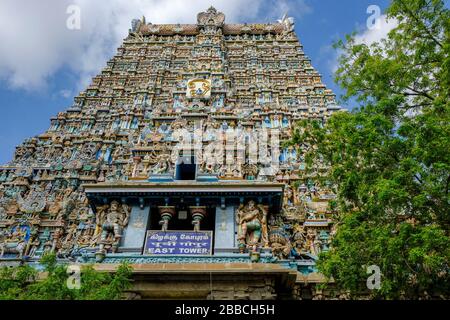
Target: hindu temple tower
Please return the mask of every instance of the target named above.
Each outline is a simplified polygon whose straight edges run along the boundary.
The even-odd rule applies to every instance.
[[[39,258],[46,252],[54,252],[62,263],[93,263],[100,270],[112,270],[124,260],[133,264],[135,281],[129,297],[142,298],[182,298],[237,299],[312,298],[322,294],[314,286],[322,278],[316,273],[315,262],[319,253],[329,247],[333,209],[328,205],[333,196],[329,186],[318,184],[316,178],[325,167],[317,163],[317,175],[306,174],[302,148],[285,146],[298,119],[314,119],[324,121],[334,112],[340,110],[335,101],[335,95],[322,83],[320,74],[311,66],[294,31],[294,19],[285,17],[275,23],[245,24],[225,23],[225,15],[212,7],[197,15],[197,22],[192,24],[154,24],[134,19],[128,35],[113,57],[67,110],[51,118],[49,130],[18,145],[13,160],[0,167],[0,265],[12,265],[24,262],[39,266]]]

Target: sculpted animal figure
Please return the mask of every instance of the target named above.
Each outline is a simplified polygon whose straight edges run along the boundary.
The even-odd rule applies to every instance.
[[[18,254],[18,258],[22,258],[24,254],[26,247],[26,243],[23,239],[19,239],[14,237],[7,237],[4,233],[0,233],[0,258],[3,258],[4,254],[7,253],[14,253]]]
[[[0,258],[3,258],[4,254],[7,253],[14,253],[18,254],[18,258],[22,258],[26,247],[26,243],[23,241],[19,242],[4,242],[0,243]]]
[[[18,258],[22,258],[24,253],[24,250],[26,246],[25,242],[20,242],[18,243],[4,243],[0,244],[0,258],[3,258],[4,254],[7,253],[16,253],[18,254]]]

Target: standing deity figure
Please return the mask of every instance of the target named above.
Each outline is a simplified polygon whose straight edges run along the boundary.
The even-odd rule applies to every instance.
[[[244,252],[246,247],[252,248],[252,251],[256,251],[258,246],[262,243],[264,247],[268,247],[267,222],[267,210],[261,205],[257,206],[255,202],[252,200],[246,205],[241,205],[237,211],[236,222],[238,225],[238,238],[240,251]]]
[[[28,256],[32,257],[34,256],[36,251],[39,247],[41,243],[39,236],[38,228],[37,227],[33,227],[30,232],[30,237],[26,247],[25,251]]]
[[[307,250],[312,254],[316,256],[319,254],[318,246],[319,248],[317,237],[317,231],[314,229],[309,228],[307,231],[306,236],[306,250]]]
[[[52,241],[51,250],[49,251],[53,252],[58,253],[62,246],[62,238],[64,231],[62,228],[57,228],[52,235]]]
[[[122,234],[123,228],[128,224],[130,213],[129,207],[124,204],[121,205],[115,200],[111,202],[110,206],[104,206],[99,208],[97,215],[97,222],[101,227],[100,247],[99,249],[100,253],[105,251],[105,245],[112,247],[112,251],[115,252],[119,244]]]

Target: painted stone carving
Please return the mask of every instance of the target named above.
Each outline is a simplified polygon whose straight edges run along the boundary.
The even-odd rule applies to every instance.
[[[27,243],[29,228],[18,225],[8,231],[4,230],[0,233],[0,258],[4,256],[6,252],[7,253],[17,254],[20,259],[24,255]]]
[[[102,208],[98,208],[97,219],[97,225],[101,225],[101,235],[99,241],[100,246],[99,248],[99,252],[104,252],[109,249],[113,252],[117,251],[118,246],[120,241],[122,237],[123,228],[127,226],[129,220],[130,212],[129,207],[125,204],[121,204],[117,201],[112,201],[110,205],[106,205]]]
[[[270,140],[278,129],[280,146],[291,136],[294,122],[301,119],[327,120],[332,113],[340,110],[333,93],[325,87],[295,35],[293,19],[285,16],[279,22],[247,24],[225,23],[225,15],[212,7],[198,14],[196,24],[151,24],[142,19],[132,21],[130,33],[117,52],[87,88],[74,97],[73,104],[50,119],[49,130],[20,144],[8,163],[0,166],[0,247],[5,258],[40,257],[45,251],[53,251],[61,257],[72,258],[84,250],[108,253],[119,249],[130,211],[124,203],[112,203],[95,208],[88,202],[82,184],[147,182],[153,178],[174,177],[177,162],[178,130],[187,130],[200,139],[193,152],[197,159],[199,176],[217,177],[218,181],[253,182],[279,182],[285,185],[281,212],[275,218],[268,208],[255,203],[243,203],[237,212],[240,251],[257,251],[265,248],[281,259],[315,256],[328,248],[331,236],[333,209],[329,204],[333,199],[333,186],[317,184],[318,178],[326,168],[318,162],[315,176],[308,175],[305,170],[304,146],[283,148],[279,151],[269,148],[256,162],[249,159],[250,147],[242,150],[225,162],[229,154],[221,139],[228,130],[237,130],[239,142],[245,142],[256,129],[265,129]],[[167,211],[161,217],[161,229],[170,230],[171,213]],[[200,214],[192,217],[192,228],[202,230]],[[29,226],[26,236],[15,230],[15,226]],[[201,134],[194,133],[200,128]]]
[[[267,210],[261,205],[257,205],[252,199],[245,205],[242,204],[237,210],[236,219],[238,226],[238,234],[239,248],[241,252],[244,252],[246,248],[250,248],[252,251],[256,251],[258,247],[267,247],[268,243],[267,224]]]

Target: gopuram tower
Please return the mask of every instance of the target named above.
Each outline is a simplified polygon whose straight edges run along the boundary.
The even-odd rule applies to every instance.
[[[319,186],[314,176],[306,173],[302,148],[284,147],[299,119],[325,120],[338,109],[333,92],[327,89],[305,55],[294,31],[294,19],[285,17],[274,24],[227,24],[224,14],[211,7],[197,15],[197,24],[147,24],[145,19],[132,21],[132,28],[115,55],[67,110],[51,118],[49,130],[18,145],[13,160],[0,167],[0,265],[13,265],[23,262],[38,266],[40,257],[47,252],[54,252],[61,262],[94,263],[99,269],[108,270],[125,260],[135,267],[136,298],[250,298],[269,299],[285,297],[304,298],[318,296],[313,283],[321,280],[314,267],[318,254],[327,249],[332,229],[332,210],[328,204],[333,195],[328,187]],[[317,163],[318,175],[324,167]]]

